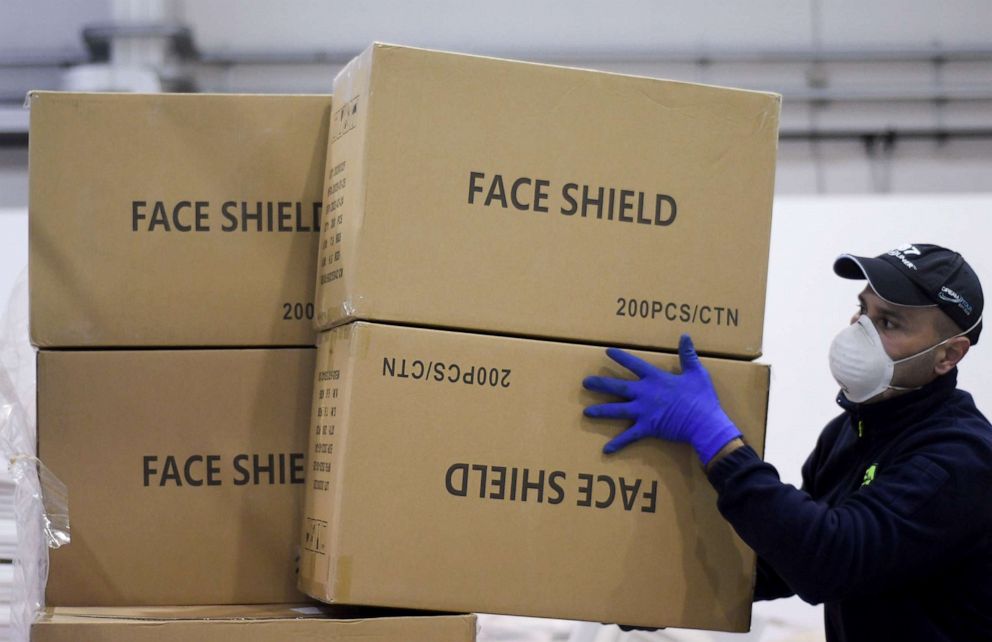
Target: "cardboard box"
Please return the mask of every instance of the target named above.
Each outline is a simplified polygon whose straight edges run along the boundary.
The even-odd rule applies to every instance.
[[[29,258],[32,342],[39,347],[312,346],[315,340],[312,303],[322,185],[331,96],[304,96],[30,93]]]
[[[681,332],[692,332],[701,353],[749,358],[760,356],[780,102],[778,95],[375,44],[348,65],[335,80],[317,290],[318,326],[324,329],[358,319],[674,350]]]
[[[355,322],[320,335],[312,428],[308,459],[300,589],[321,601],[587,620],[653,626],[669,626],[744,631],[749,627],[755,557],[717,512],[715,494],[689,445],[644,440],[610,457],[600,453],[605,442],[628,424],[585,419],[582,408],[604,397],[582,390],[581,379],[588,374],[627,376],[599,347]],[[769,367],[743,361],[704,359],[725,409],[759,453],[763,450]],[[675,355],[643,352],[639,355],[668,370],[677,367]]]
[[[116,606],[283,603],[305,600],[295,588],[307,437],[315,350],[295,349],[128,351],[40,351],[38,358],[38,456],[67,487],[72,542],[52,552],[46,604],[57,606]]]
[[[297,607],[279,606],[205,607],[143,609],[129,608],[82,609],[64,608],[49,609],[32,625],[31,642],[283,642],[287,640],[336,642],[475,642],[476,618],[472,615],[424,615],[376,609],[339,609],[302,605]]]

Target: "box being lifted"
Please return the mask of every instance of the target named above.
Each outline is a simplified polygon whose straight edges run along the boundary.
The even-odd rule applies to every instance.
[[[352,61],[337,77],[330,132],[316,300],[319,326],[324,329],[357,319],[674,350],[681,332],[691,332],[701,353],[751,359],[760,355],[780,101],[779,95],[376,44]]]
[[[313,327],[313,275],[315,271],[330,96],[163,94],[150,95],[31,92],[29,254],[32,343],[45,348],[90,347],[313,346],[315,338]]]
[[[755,556],[717,511],[715,493],[690,446],[647,439],[608,457],[600,449],[626,422],[593,421],[582,416],[584,405],[609,400],[581,389],[583,375],[631,376],[610,361],[601,347],[355,322],[320,335],[308,462],[300,587],[312,597],[328,602],[506,614],[643,625],[746,631],[750,622]],[[769,376],[768,366],[738,360],[704,359],[725,409],[759,453],[763,450]],[[637,354],[670,371],[678,365],[676,355],[642,352]]]
[[[305,599],[295,588],[305,460],[315,352],[315,349],[42,351],[38,355],[38,456],[67,487],[72,542],[52,552],[45,603],[55,606],[118,606],[291,603]]]

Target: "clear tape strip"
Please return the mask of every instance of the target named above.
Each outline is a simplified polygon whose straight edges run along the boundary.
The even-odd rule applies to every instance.
[[[11,474],[18,488],[30,493],[29,498],[31,502],[42,506],[41,520],[43,540],[48,548],[56,549],[71,542],[68,500],[68,490],[64,483],[36,457],[29,455],[19,455],[11,458],[10,465]]]

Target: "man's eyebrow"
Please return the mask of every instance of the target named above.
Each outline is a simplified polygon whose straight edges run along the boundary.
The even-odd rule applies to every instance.
[[[887,303],[887,302],[879,297],[875,305],[879,312],[897,319],[904,322],[907,318],[905,312],[898,307]],[[867,303],[863,294],[859,294],[858,299],[863,307],[867,308]]]
[[[896,318],[901,321],[905,321],[906,317],[905,313],[898,308],[885,305],[883,308],[883,312],[888,315]]]
[[[899,307],[891,305],[880,299],[876,305],[880,312],[884,314],[895,318],[899,320],[905,320],[906,316],[904,311],[899,309]]]

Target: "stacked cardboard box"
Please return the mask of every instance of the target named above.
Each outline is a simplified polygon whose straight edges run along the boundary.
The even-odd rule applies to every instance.
[[[307,470],[301,589],[324,602],[490,612],[658,626],[682,626],[740,631],[748,629],[755,557],[717,513],[715,495],[688,446],[647,440],[608,458],[599,449],[624,424],[586,421],[581,408],[598,400],[579,385],[588,373],[630,377],[606,358],[603,344],[673,351],[681,333],[690,332],[705,359],[725,409],[759,453],[763,447],[769,371],[749,361],[760,355],[779,106],[774,95],[374,44],[337,76],[328,143],[324,215],[317,272],[316,311],[320,330]],[[640,356],[668,370],[678,369],[676,356],[642,351]]]
[[[285,640],[318,640],[330,642],[365,642],[371,638],[381,642],[473,642],[475,638],[475,617],[467,615],[442,615],[424,617],[417,614],[371,609],[333,609],[310,606],[267,605],[244,607],[127,608],[50,608],[32,627],[32,642],[281,642]]]
[[[341,626],[319,622],[295,622],[298,611],[263,617],[268,626],[228,619],[237,615],[181,610],[172,615],[124,612],[109,620],[97,607],[293,604],[307,600],[296,588],[306,437],[315,358],[312,297],[330,96],[97,95],[36,92],[31,95],[30,172],[30,273],[32,341],[41,348],[38,357],[38,453],[68,489],[72,542],[52,553],[46,600],[56,613],[35,626],[34,639],[147,639],[150,630],[175,639],[283,639],[302,630],[337,636]],[[465,622],[434,637],[429,619],[412,626],[422,639],[471,640]],[[345,628],[356,633],[378,631],[379,623],[362,623]],[[394,632],[382,639],[412,639]]]
[[[38,356],[38,456],[68,487],[72,543],[52,552],[46,603],[56,606],[123,606],[276,603],[306,600],[295,588],[298,526],[304,477],[304,453],[314,354],[311,348],[209,350],[43,350]]]

